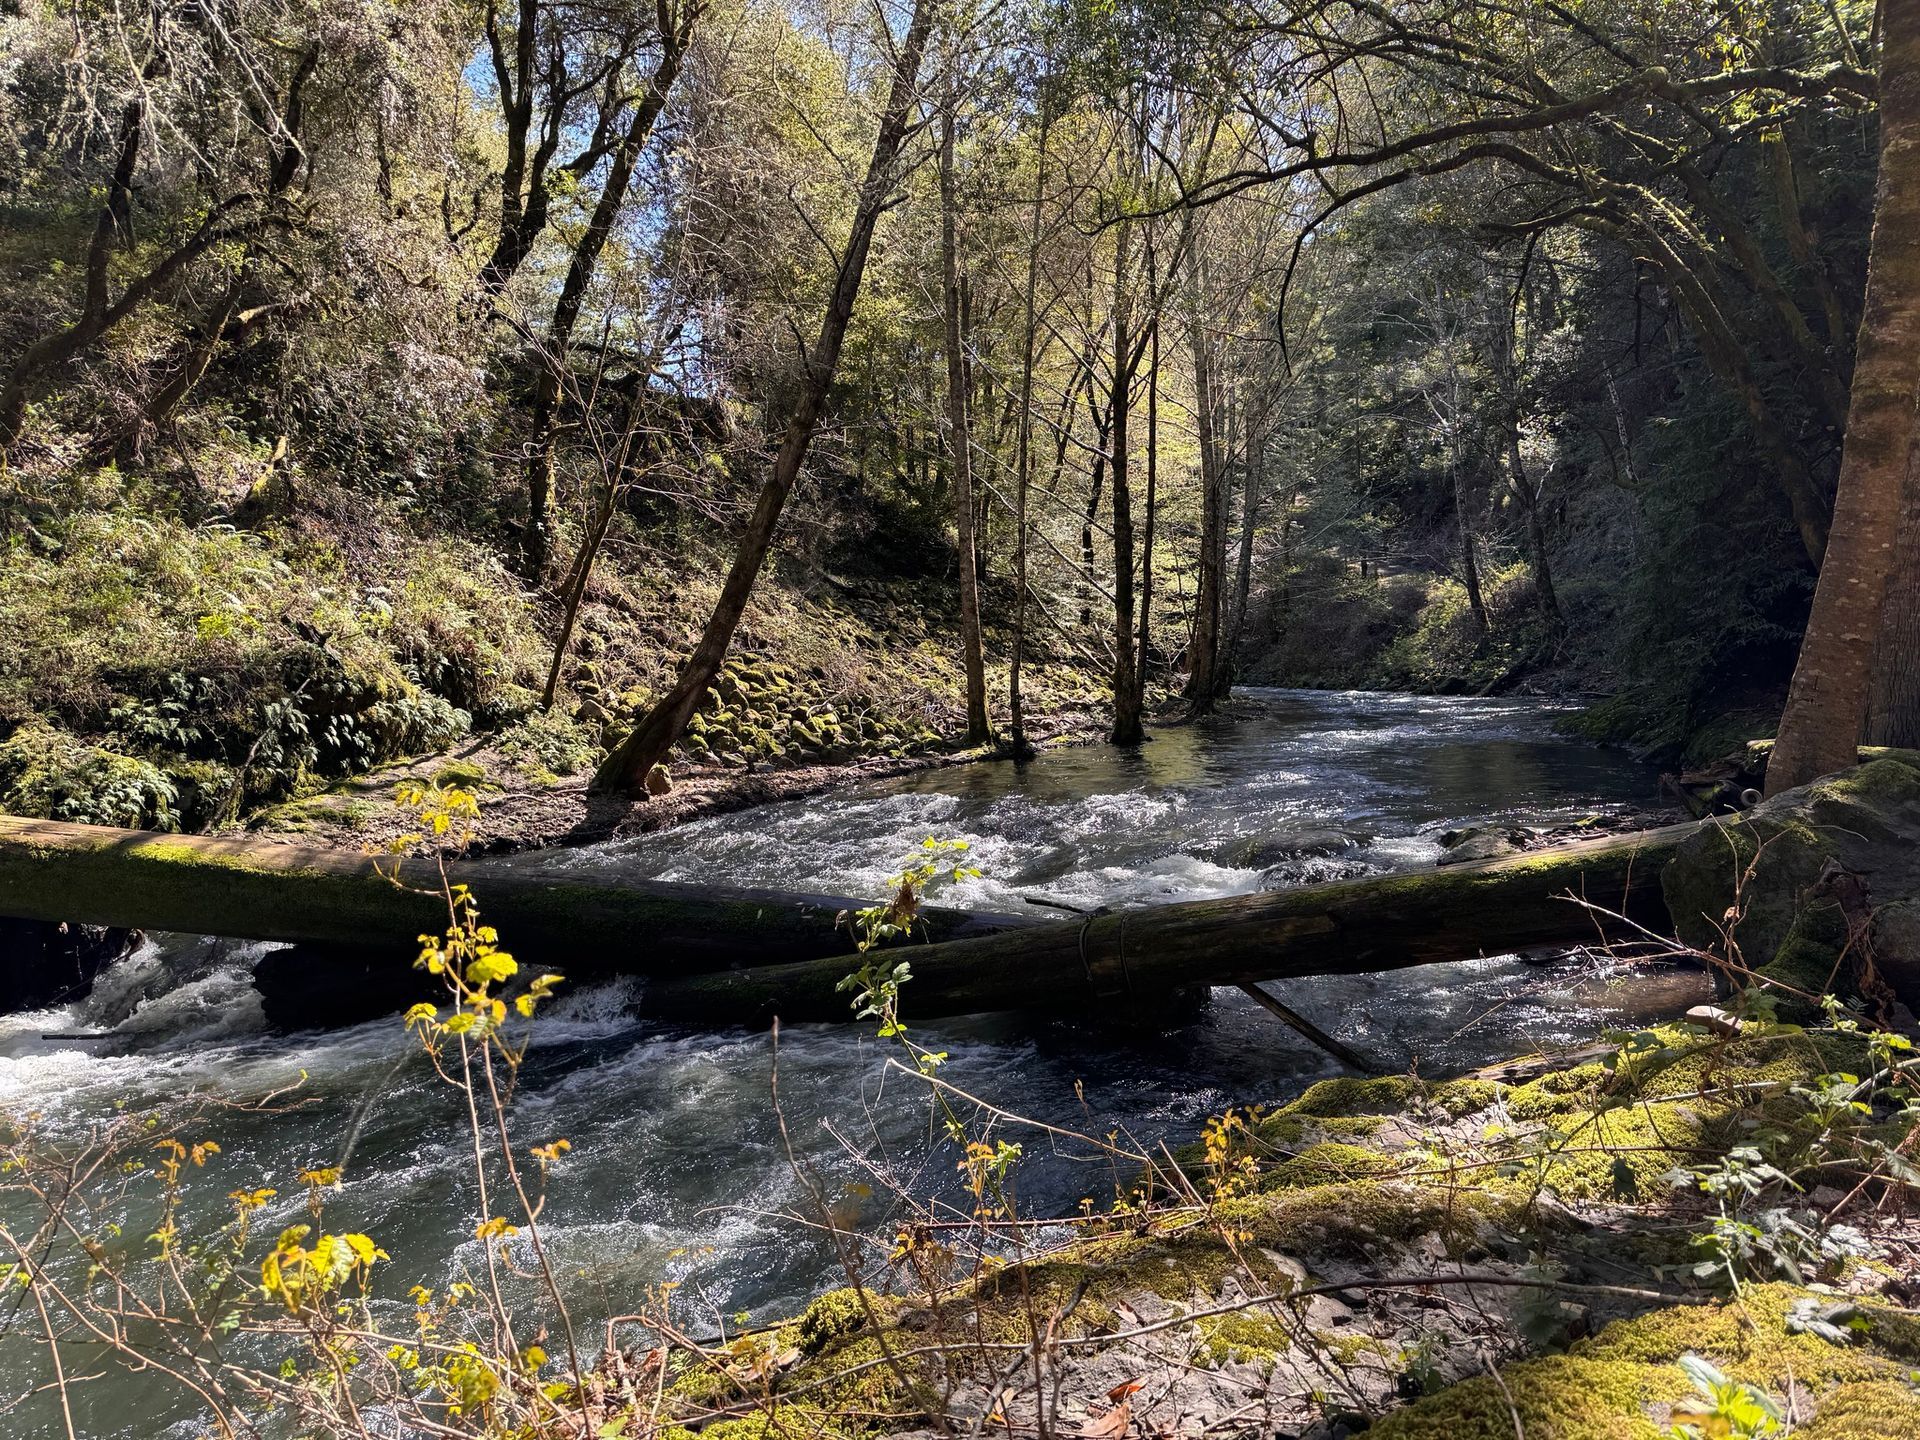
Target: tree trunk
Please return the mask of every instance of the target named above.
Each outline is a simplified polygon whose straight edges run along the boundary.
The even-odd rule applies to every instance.
[[[913,948],[904,1004],[911,1014],[924,1018],[1043,1006],[1077,1015],[1105,1004],[1154,1001],[1183,985],[1232,985],[1308,975],[1371,973],[1551,945],[1596,943],[1596,923],[1622,938],[1639,932],[1601,918],[1609,910],[1660,934],[1671,924],[1660,881],[1660,867],[1699,826],[1688,824],[1433,871],[1372,877],[1290,890],[1141,908],[1025,928],[1012,933]],[[655,1014],[682,1018],[751,1024],[775,1015],[790,1023],[847,1018],[847,995],[838,987],[853,962],[832,958],[656,980],[647,986],[646,1003]],[[1598,909],[1571,902],[1570,893]]]
[[[1090,472],[1089,487],[1080,536],[1082,568],[1087,589],[1079,617],[1081,626],[1091,626],[1093,622],[1093,596],[1095,589],[1093,578],[1096,573],[1096,558],[1094,544],[1094,524],[1103,488],[1111,434],[1112,411],[1110,407],[1103,411],[1096,403],[1090,389],[1087,401],[1088,408],[1095,422],[1095,450]]]
[[[419,934],[440,932],[448,924],[439,868],[432,860],[366,856],[350,850],[309,848],[249,838],[173,835],[0,816],[0,915],[282,942],[316,942],[384,954],[400,979],[422,975],[412,964]],[[576,979],[595,974],[661,975],[790,958],[838,956],[851,950],[852,938],[837,916],[863,903],[857,898],[636,880],[617,875],[542,875],[485,859],[447,862],[447,880],[470,886],[485,914],[523,961],[550,965]],[[933,939],[974,937],[1044,921],[928,907],[919,913]]]
[[[931,20],[932,0],[917,0],[907,32],[896,55],[892,83],[829,304],[818,337],[807,358],[806,383],[768,477],[761,490],[714,609],[701,638],[674,685],[641,719],[632,734],[612,751],[596,773],[592,788],[636,793],[643,788],[646,775],[668,754],[718,673],[770,548],[786,501],[798,479],[837,369],[841,348],[858,297],[876,226],[898,180],[897,163],[907,138],[909,116]]]
[[[11,446],[22,430],[33,388],[44,374],[76,356],[108,327],[108,268],[114,243],[127,235],[133,179],[144,136],[146,109],[144,92],[128,102],[122,112],[116,161],[106,196],[97,215],[86,258],[82,315],[72,324],[25,347],[0,386],[0,452]]]
[[[1159,299],[1150,240],[1148,252],[1149,282],[1153,288],[1155,308],[1150,320],[1146,450],[1146,491],[1140,579],[1137,655],[1135,663],[1135,689],[1138,711],[1144,714],[1151,648],[1151,613],[1153,594],[1153,561],[1158,500],[1157,491],[1158,396],[1160,355],[1159,350]]]
[[[1893,560],[1881,613],[1873,671],[1873,685],[1864,739],[1867,744],[1920,749],[1920,425],[1916,425],[1910,444],[1901,513]]]
[[[1880,78],[1880,160],[1866,294],[1856,348],[1854,379],[1834,517],[1812,609],[1767,777],[1768,795],[1852,765],[1873,689],[1873,662],[1890,580],[1902,568],[1896,550],[1903,515],[1912,509],[1909,485],[1920,380],[1920,0],[1883,0]],[[1915,602],[1911,596],[1893,596],[1895,609],[1908,613]]]
[[[1254,418],[1250,411],[1248,418],[1246,477],[1244,485],[1233,615],[1226,650],[1230,660],[1229,677],[1237,670],[1241,658],[1250,593],[1254,543],[1263,496],[1264,476],[1264,439],[1256,435]]]
[[[1197,245],[1189,250],[1191,284],[1189,330],[1195,389],[1195,413],[1202,491],[1199,560],[1188,678],[1184,694],[1193,713],[1210,712],[1218,691],[1222,597],[1221,557],[1226,526],[1224,485],[1226,467],[1217,442],[1217,401],[1211,339],[1207,333],[1201,311],[1205,296]]]
[[[1031,750],[1025,731],[1022,685],[1028,596],[1029,519],[1028,509],[1032,464],[1032,408],[1035,365],[1037,279],[1041,236],[1041,209],[1046,165],[1049,115],[1044,103],[1040,111],[1034,187],[1031,200],[1024,295],[1023,339],[1016,466],[1015,619],[1009,670],[1009,705],[1010,745],[1015,758],[1022,758]]]
[[[1300,975],[1369,973],[1538,946],[1595,941],[1597,913],[1567,900],[1569,893],[1657,932],[1670,926],[1659,868],[1699,826],[1689,824],[1429,871],[1145,908],[1059,921],[928,908],[919,913],[928,941],[900,952],[913,963],[908,1008],[921,1018],[1041,1006],[1081,1010],[1131,996],[1148,1000],[1185,984],[1236,984]],[[304,976],[278,966],[271,982],[323,993],[347,983],[382,992],[347,997],[362,1011],[419,997],[412,936],[445,928],[440,872],[431,861],[394,861],[245,839],[168,835],[0,817],[0,915],[343,946],[374,963],[351,968],[322,953],[304,961]],[[652,1015],[740,1024],[776,1014],[791,1022],[853,1019],[841,980],[860,963],[838,914],[860,900],[594,876],[541,876],[485,861],[449,863],[446,879],[467,886],[521,961],[562,969],[573,980],[620,973],[649,976],[644,1005]]]
[[[969,403],[970,395],[958,250],[954,181],[956,93],[950,88],[941,121],[939,176],[949,432],[953,486],[952,501],[956,533],[959,592],[959,625],[962,645],[966,707],[966,738],[969,745],[985,745],[992,737],[987,705],[976,546]]]
[[[1535,486],[1525,472],[1517,428],[1509,427],[1507,438],[1507,456],[1512,482],[1512,491],[1524,511],[1538,602],[1542,618],[1551,634],[1558,635],[1565,629],[1565,623],[1554,584],[1548,555],[1545,522],[1541,512],[1539,487]]]
[[[1490,632],[1490,621],[1485,606],[1480,580],[1474,535],[1468,516],[1462,467],[1457,460],[1454,465],[1453,488],[1463,581],[1474,620],[1482,634]]]
[[[127,459],[137,460],[143,449],[146,436],[159,430],[172,416],[205,375],[219,351],[222,335],[238,308],[242,293],[242,280],[237,278],[227,285],[220,299],[206,315],[201,332],[186,349],[172,375],[155,390],[129,434],[122,437],[122,447]]]
[[[1112,674],[1113,718],[1109,741],[1116,746],[1138,746],[1144,739],[1139,688],[1136,683],[1134,553],[1129,466],[1129,418],[1132,375],[1129,300],[1127,285],[1128,251],[1131,227],[1124,220],[1115,227],[1112,381],[1110,407],[1114,577],[1114,660]]]

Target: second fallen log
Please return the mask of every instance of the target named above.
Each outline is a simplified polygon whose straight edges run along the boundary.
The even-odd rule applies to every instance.
[[[1375,972],[1550,946],[1595,943],[1669,925],[1659,870],[1697,826],[1688,824],[1585,841],[1493,861],[1264,893],[1106,913],[973,939],[907,947],[899,953],[913,969],[902,1003],[907,1015],[923,1018],[1022,1008],[1073,1009],[1146,1002],[1187,985],[1235,985],[1308,975]],[[653,1016],[701,1021],[823,1021],[848,1019],[847,997],[837,987],[863,960],[846,956],[653,979],[642,1007]],[[1608,926],[1605,911],[1617,912],[1628,923]]]

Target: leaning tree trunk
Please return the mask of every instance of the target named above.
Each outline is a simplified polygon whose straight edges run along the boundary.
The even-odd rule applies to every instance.
[[[604,761],[593,779],[593,789],[633,793],[643,788],[647,774],[666,757],[719,671],[773,540],[784,505],[798,479],[837,370],[841,349],[859,292],[877,224],[897,181],[896,167],[908,135],[908,121],[931,19],[933,0],[916,0],[910,24],[896,57],[891,88],[828,307],[818,337],[807,358],[806,383],[768,477],[761,490],[714,609],[701,638],[673,686]]]
[[[133,180],[148,120],[143,91],[130,100],[122,112],[115,166],[88,245],[84,275],[83,311],[75,322],[23,348],[0,386],[0,451],[10,446],[21,434],[32,393],[45,375],[83,351],[109,327],[108,270],[114,243],[128,235]]]
[[[1862,725],[1873,690],[1873,662],[1891,577],[1902,569],[1896,551],[1907,497],[1920,379],[1920,0],[1885,0],[1880,68],[1881,152],[1866,294],[1857,342],[1854,379],[1833,523],[1802,648],[1767,774],[1768,795],[1854,764]],[[1895,609],[1911,609],[1913,597],[1893,595]]]
[[[983,745],[992,737],[987,704],[981,624],[972,471],[969,377],[965,354],[954,189],[955,120],[956,94],[950,89],[942,119],[939,172],[945,337],[954,515],[958,553],[959,617],[965,680],[967,743]]]

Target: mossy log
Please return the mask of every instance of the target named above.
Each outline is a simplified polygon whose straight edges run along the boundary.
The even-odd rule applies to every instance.
[[[1496,860],[1256,894],[1105,913],[995,935],[908,947],[900,953],[913,971],[901,1003],[908,1014],[922,1018],[1031,1007],[1070,1011],[1132,1005],[1150,1009],[1180,986],[1243,984],[1321,974],[1367,973],[1552,946],[1590,943],[1668,929],[1660,868],[1699,826],[1691,823],[1559,846]],[[847,1018],[847,998],[837,983],[861,962],[843,957],[659,979],[648,985],[644,1005],[650,1014],[700,1021],[815,1021]],[[1604,912],[1615,912],[1628,923],[1609,923]]]
[[[1156,1007],[1181,987],[1384,970],[1601,938],[1601,916],[1564,898],[1571,893],[1653,929],[1667,925],[1658,869],[1695,827],[1687,825],[1572,844],[1489,862],[1056,921],[928,908],[926,939],[901,951],[914,969],[906,1006],[919,1017],[1026,1008]],[[188,837],[0,817],[0,914],[300,943],[261,965],[271,1013],[310,1024],[355,1018],[402,999],[410,986],[413,937],[445,928],[438,873],[428,861],[395,862],[242,838]],[[836,916],[860,900],[594,876],[552,875],[487,860],[449,864],[449,879],[469,885],[515,954],[578,979],[620,974],[646,977],[644,1008],[652,1015],[707,1022],[820,1021],[849,1018],[841,980],[860,965]]]
[[[412,960],[418,935],[445,930],[449,916],[432,861],[386,859],[239,837],[182,836],[0,816],[0,916],[345,947]],[[851,948],[840,912],[867,902],[838,896],[645,881],[616,875],[539,874],[496,860],[449,863],[448,878],[471,886],[485,916],[516,954],[570,975],[679,973],[776,959],[801,960],[837,955]],[[932,933],[946,940],[1041,924],[1036,919],[927,908],[923,915]]]

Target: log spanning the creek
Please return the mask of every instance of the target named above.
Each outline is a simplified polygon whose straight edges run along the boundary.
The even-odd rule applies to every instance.
[[[915,1018],[1028,1008],[1074,1011],[1159,1000],[1178,989],[1332,973],[1361,973],[1598,940],[1611,933],[1599,910],[1659,932],[1669,924],[1658,872],[1695,824],[1579,842],[1502,859],[1309,887],[1057,920],[926,909],[926,939],[896,952],[913,967],[904,1007]],[[295,943],[297,948],[266,957],[255,972],[273,1018],[302,1026],[361,1018],[417,997],[420,978],[411,966],[415,937],[446,927],[438,870],[426,861],[395,862],[244,838],[178,836],[0,817],[0,915]],[[641,1007],[648,1015],[707,1023],[834,1021],[851,1018],[841,979],[860,967],[837,915],[863,901],[541,870],[523,860],[511,866],[485,860],[449,864],[448,878],[470,886],[506,947],[524,960],[578,980],[628,974],[645,978]]]
[[[184,836],[0,816],[0,917],[296,943],[296,950],[266,957],[258,974],[275,1018],[311,1024],[357,1019],[415,998],[422,978],[411,968],[419,935],[444,931],[449,920],[438,869],[431,861],[387,859],[240,837]],[[871,902],[839,896],[659,882],[482,860],[449,863],[447,879],[470,886],[486,922],[500,930],[503,945],[529,963],[574,977],[680,975],[725,967],[832,957],[852,948],[840,912]],[[922,914],[932,934],[946,941],[1044,924],[1038,917],[1010,917],[929,907]],[[0,1010],[14,998],[0,993]]]
[[[896,953],[912,967],[902,1012],[919,1019],[1022,1008],[1088,1013],[1106,1006],[1154,1005],[1176,989],[1328,974],[1369,973],[1527,950],[1638,938],[1670,929],[1660,870],[1698,823],[1583,841],[1489,861],[1262,893],[1110,912],[989,936],[905,947]],[[700,1022],[817,1021],[847,1019],[847,998],[836,986],[861,961],[844,957],[657,979],[647,985],[642,1008],[651,1015]]]

